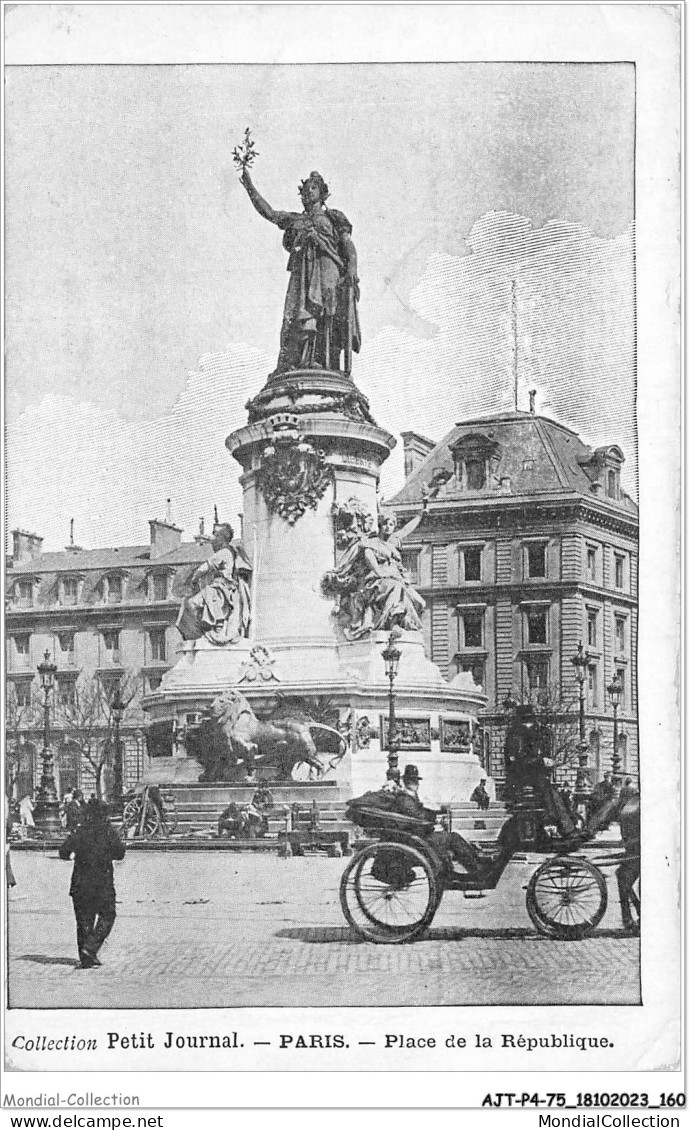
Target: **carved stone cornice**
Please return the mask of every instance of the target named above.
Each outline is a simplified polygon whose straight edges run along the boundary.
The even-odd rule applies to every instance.
[[[428,504],[423,513],[422,523],[414,530],[414,541],[421,541],[435,529],[444,532],[491,528],[502,531],[523,529],[541,525],[571,526],[580,523],[585,523],[623,535],[634,541],[638,540],[638,518],[593,506],[584,499],[570,499],[541,501],[529,500],[522,503],[507,502],[505,498],[487,498],[479,500],[474,499],[469,506],[462,500],[448,500],[440,504]],[[392,507],[402,522],[419,514],[420,506]]]

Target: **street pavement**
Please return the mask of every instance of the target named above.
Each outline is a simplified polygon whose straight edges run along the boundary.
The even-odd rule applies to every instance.
[[[53,853],[13,852],[12,863],[18,883],[8,907],[10,1008],[124,1008],[349,1005],[630,1004],[640,1001],[639,942],[622,933],[614,876],[610,876],[608,912],[593,936],[580,942],[553,941],[537,934],[525,910],[525,887],[539,860],[510,863],[497,890],[480,899],[467,899],[459,892],[447,892],[427,936],[409,945],[389,946],[361,942],[349,929],[340,908],[338,886],[346,860],[315,856],[279,860],[275,855],[216,852],[131,852],[115,871],[119,917],[102,953],[103,968],[83,971],[77,964],[74,920],[68,892],[71,868]]]

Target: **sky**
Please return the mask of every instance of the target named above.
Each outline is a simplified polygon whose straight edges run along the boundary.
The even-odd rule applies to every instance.
[[[259,155],[253,171],[257,187],[275,208],[298,209],[298,182],[314,168],[330,183],[330,204],[349,216],[359,259],[363,345],[353,373],[379,424],[395,434],[410,428],[439,440],[458,420],[514,407],[515,356],[510,309],[513,281],[516,295],[518,405],[528,408],[528,389],[537,389],[537,410],[571,426],[590,444],[619,443],[626,455],[625,487],[636,494],[634,287],[634,69],[626,64],[395,64],[316,66],[79,66],[9,67],[6,72],[6,390],[8,522],[43,534],[45,549],[66,545],[71,517],[79,544],[90,546],[146,542],[148,519],[171,511],[189,538],[215,505],[231,521],[241,508],[238,468],[223,446],[227,434],[247,421],[244,406],[275,366],[287,274],[280,232],[253,212],[232,164],[231,151],[250,125]],[[389,495],[402,483],[401,442],[384,469],[382,491]]]

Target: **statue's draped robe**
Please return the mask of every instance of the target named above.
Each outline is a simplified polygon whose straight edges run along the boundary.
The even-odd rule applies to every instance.
[[[278,371],[302,368],[340,369],[340,354],[350,355],[360,350],[361,339],[356,301],[352,286],[346,275],[347,260],[342,237],[351,235],[352,226],[342,212],[327,209],[312,216],[303,213],[277,212],[277,224],[284,232],[283,245],[290,254],[287,266],[290,276],[284,310]]]
[[[199,580],[200,587],[197,593],[183,600],[176,625],[185,640],[205,638],[216,646],[232,643],[248,635],[251,612],[250,578],[251,566],[240,544],[233,543],[213,553],[206,562],[205,575]]]
[[[345,551],[336,568],[329,576],[334,587],[341,593],[340,606],[347,614],[349,623],[344,630],[349,639],[359,638],[369,631],[386,630],[397,624],[404,630],[419,630],[421,626],[420,616],[426,603],[412,586],[402,566],[397,537],[385,541],[374,535],[357,539]]]

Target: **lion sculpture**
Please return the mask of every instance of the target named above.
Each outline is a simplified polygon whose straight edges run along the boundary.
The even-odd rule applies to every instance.
[[[243,763],[248,776],[252,776],[255,762],[267,758],[276,764],[280,777],[289,778],[297,765],[305,763],[318,779],[343,756],[346,750],[346,740],[337,730],[322,723],[287,716],[271,721],[263,721],[257,718],[249,702],[241,692],[229,688],[215,699],[210,708],[211,717],[221,729],[227,741],[228,747],[237,763]],[[312,734],[313,730],[329,732],[337,738],[340,746],[338,756],[326,766],[319,753]]]

